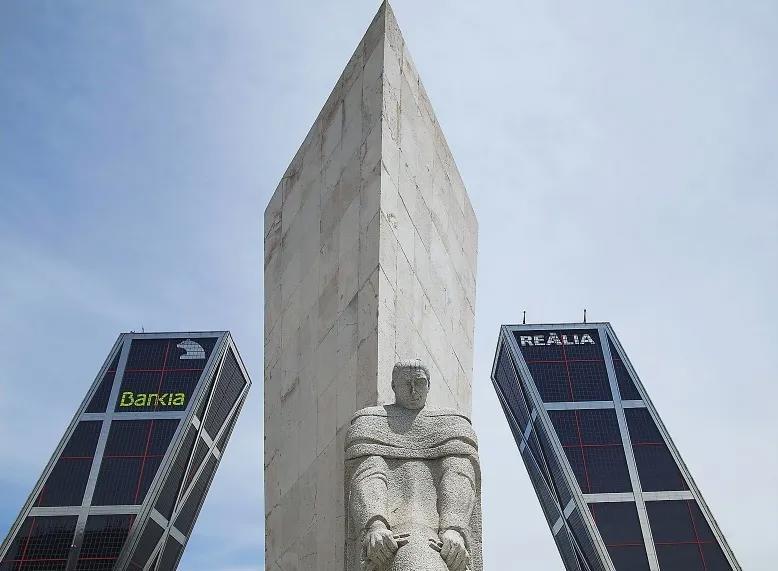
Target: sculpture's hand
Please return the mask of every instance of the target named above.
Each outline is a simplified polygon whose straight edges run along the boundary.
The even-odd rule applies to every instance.
[[[368,569],[376,569],[387,565],[393,558],[398,548],[404,545],[408,542],[408,534],[393,535],[382,523],[368,531],[364,539],[364,543],[367,559],[369,563]]]
[[[465,541],[461,534],[455,530],[449,529],[440,534],[441,544],[440,554],[450,571],[466,571],[470,563],[470,556],[466,548]]]

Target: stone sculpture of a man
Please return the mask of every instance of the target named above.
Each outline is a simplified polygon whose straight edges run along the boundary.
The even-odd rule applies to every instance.
[[[347,568],[351,571],[481,571],[480,473],[476,437],[468,418],[456,410],[425,407],[430,384],[430,372],[419,360],[397,362],[392,373],[392,386],[397,401],[391,405],[364,408],[356,413],[346,436],[345,450],[348,523]]]

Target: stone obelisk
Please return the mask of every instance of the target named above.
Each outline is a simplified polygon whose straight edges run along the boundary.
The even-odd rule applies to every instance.
[[[429,367],[433,381],[428,403],[471,412],[471,393],[477,241],[477,221],[459,173],[389,5],[383,3],[280,182],[265,211],[264,247],[265,291],[264,458],[265,473],[266,569],[343,571],[345,531],[344,480],[344,436],[355,410],[392,401],[391,377],[394,361],[418,357]]]

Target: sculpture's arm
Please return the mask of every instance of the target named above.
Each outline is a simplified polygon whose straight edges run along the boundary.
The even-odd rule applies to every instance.
[[[353,471],[350,484],[349,497],[349,508],[352,520],[357,530],[363,532],[379,522],[383,523],[387,530],[389,527],[387,514],[388,467],[385,460],[379,456],[370,456],[360,459]]]
[[[476,500],[476,474],[471,459],[465,456],[450,456],[443,459],[441,463],[441,476],[438,488],[438,497],[440,520],[440,531],[454,530],[460,533],[468,543],[467,547],[470,548],[470,522]]]
[[[407,534],[396,535],[391,532],[387,516],[388,468],[385,460],[379,456],[371,456],[361,459],[356,465],[351,478],[349,494],[349,508],[354,525],[362,537],[364,563],[366,571],[374,571],[389,564],[399,547],[409,542]]]
[[[439,527],[440,542],[430,546],[437,549],[450,571],[468,571],[471,559],[469,551],[472,547],[472,537],[470,523],[477,497],[476,471],[471,459],[465,456],[448,456],[441,461],[441,475],[438,484],[438,508],[440,516]]]

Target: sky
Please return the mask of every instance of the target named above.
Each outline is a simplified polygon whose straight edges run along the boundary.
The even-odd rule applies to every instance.
[[[500,324],[520,322],[524,309],[529,323],[577,321],[586,307],[590,320],[611,321],[744,570],[773,570],[778,502],[776,351],[778,252],[778,2],[763,0],[619,2],[393,0],[393,8],[473,202],[480,223],[473,401],[483,467],[485,567],[561,570],[562,565],[488,378]],[[263,568],[262,413],[262,210],[378,7],[378,1],[336,0],[329,2],[168,0],[154,3],[71,0],[6,0],[0,3],[0,489],[0,535],[7,531],[120,331],[230,329],[255,383],[178,569],[237,571]]]

